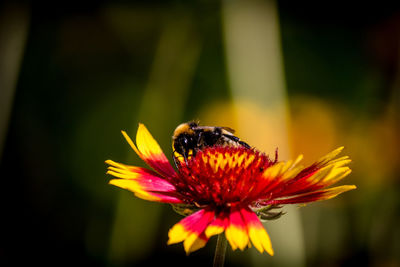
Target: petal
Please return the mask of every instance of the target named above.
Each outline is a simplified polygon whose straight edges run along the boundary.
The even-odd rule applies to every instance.
[[[150,166],[156,171],[160,174],[167,177],[175,177],[176,173],[158,144],[144,125],[140,123],[137,133],[136,138],[137,148],[125,131],[121,131],[123,135],[129,144],[136,153]]]
[[[322,157],[313,164],[316,165],[320,167],[324,166],[339,154],[344,148],[343,146],[334,150],[326,155]]]
[[[176,197],[178,194],[174,185],[159,176],[154,172],[144,168],[124,165],[107,159],[106,163],[112,166],[108,167],[107,173],[121,179],[112,179],[109,183],[127,190],[134,192],[139,197],[147,200],[170,203],[181,203],[182,201]]]
[[[226,229],[225,232],[226,237],[232,248],[234,250],[238,248],[241,250],[243,250],[247,247],[249,242],[249,238],[246,225],[241,215],[240,210],[236,208],[232,208],[230,213],[229,216],[229,224]]]
[[[309,167],[302,170],[294,177],[287,180],[280,186],[275,187],[273,194],[273,198],[288,197],[313,192],[332,185],[338,182],[351,173],[351,169],[345,165],[352,161],[346,156],[336,159],[332,159],[340,153],[344,147],[340,147],[320,159]]]
[[[214,211],[208,211],[203,209],[196,212],[191,215],[186,217],[176,224],[170,229],[168,234],[169,238],[167,244],[171,244],[178,243],[184,241],[184,248],[187,254],[188,254],[204,246],[208,242],[208,237],[205,236],[204,231],[210,223],[214,218]]]
[[[242,217],[244,220],[247,227],[249,237],[255,248],[261,253],[265,251],[271,255],[272,257],[274,253],[272,246],[271,241],[269,236],[256,214],[252,211],[248,209],[243,209],[239,212],[241,212]]]
[[[227,227],[229,223],[229,214],[225,212],[220,212],[217,216],[208,226],[205,231],[205,234],[208,238],[214,235],[217,235],[223,232]]]
[[[166,203],[170,203],[175,204],[182,203],[182,200],[174,195],[175,194],[168,194],[168,192],[155,192],[143,190],[141,186],[135,180],[123,179],[112,179],[109,183],[116,186],[133,192],[136,196],[145,200],[160,202]]]
[[[107,173],[116,177],[124,179],[134,180],[142,190],[147,191],[171,192],[175,192],[176,190],[175,186],[170,183],[153,172],[144,168],[138,167],[132,167],[128,170],[125,170],[113,167],[109,167]]]
[[[199,235],[193,233],[187,237],[185,241],[184,242],[184,248],[187,254],[191,254],[190,253],[199,249],[205,246],[209,239],[205,236],[204,232]]]
[[[327,189],[325,189],[299,195],[294,197],[282,199],[279,199],[268,202],[268,204],[274,204],[272,205],[279,204],[291,204],[304,203],[317,201],[330,199],[333,198],[342,193],[351,190],[356,189],[356,185],[342,185],[344,186],[339,186]]]
[[[262,175],[264,179],[263,184],[254,191],[258,194],[263,194],[263,192],[269,194],[275,191],[281,191],[281,188],[285,188],[290,185],[292,180],[304,169],[301,165],[297,164],[302,160],[303,156],[299,155],[295,161],[291,160],[287,162],[280,162],[273,165],[269,167],[264,171]]]

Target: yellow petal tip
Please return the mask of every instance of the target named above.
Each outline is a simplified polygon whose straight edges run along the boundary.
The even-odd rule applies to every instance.
[[[168,237],[169,235],[169,239],[167,242],[168,245],[177,243],[181,242],[185,240],[189,234],[189,232],[179,223],[175,225],[169,230]]]

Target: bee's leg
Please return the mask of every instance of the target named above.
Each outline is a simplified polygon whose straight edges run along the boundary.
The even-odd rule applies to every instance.
[[[175,151],[171,154],[173,154],[172,157],[175,165],[178,170],[179,168],[178,163],[176,158],[175,155]]]
[[[188,165],[188,157],[187,152],[184,148],[183,146],[182,148],[183,154],[182,154],[184,158],[185,164]]]
[[[181,165],[182,161],[175,156],[176,151],[174,149],[172,157],[175,165],[178,170]],[[186,165],[188,164],[188,158],[187,154],[185,150],[181,150],[184,152],[182,154],[178,153],[176,153],[183,157]]]
[[[196,145],[196,149],[200,149],[200,148],[203,144],[202,145],[203,141],[202,143],[203,133],[205,132],[201,131],[200,131],[197,136]]]

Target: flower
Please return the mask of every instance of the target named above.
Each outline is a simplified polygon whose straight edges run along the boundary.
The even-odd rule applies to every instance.
[[[216,146],[203,149],[190,158],[186,164],[178,164],[178,171],[174,170],[158,144],[143,124],[139,124],[135,144],[123,130],[122,134],[133,149],[153,170],[118,163],[111,160],[105,162],[110,165],[107,173],[118,178],[110,180],[110,184],[133,192],[137,197],[147,200],[173,204],[175,208],[189,215],[173,226],[168,233],[169,238],[168,244],[183,242],[186,254],[204,247],[210,237],[225,232],[225,235],[233,250],[238,248],[242,250],[253,244],[256,249],[262,253],[265,251],[271,255],[274,254],[269,236],[258,217],[269,219],[280,215],[283,213],[272,213],[273,209],[279,208],[284,204],[306,203],[333,198],[339,194],[357,188],[353,185],[345,185],[326,188],[347,176],[351,171],[346,165],[351,161],[347,156],[336,158],[343,148],[338,148],[320,159],[310,166],[305,168],[299,165],[302,155],[293,161],[283,162],[278,162],[276,155],[274,161],[259,151],[242,147],[222,146]]]

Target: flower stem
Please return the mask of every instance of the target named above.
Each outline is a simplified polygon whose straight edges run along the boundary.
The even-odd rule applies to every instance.
[[[224,233],[222,233],[218,235],[218,236],[215,253],[214,256],[213,266],[216,267],[223,267],[224,265],[226,251],[227,245],[227,241]]]

